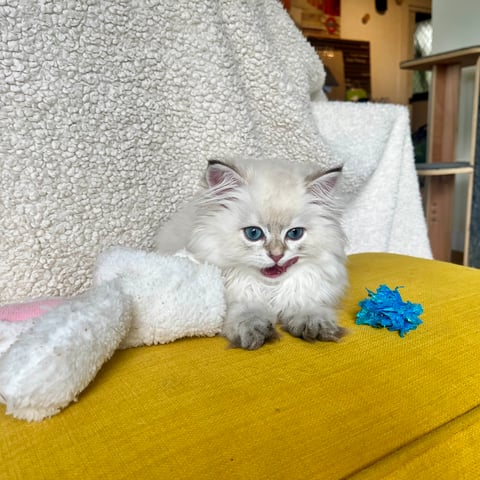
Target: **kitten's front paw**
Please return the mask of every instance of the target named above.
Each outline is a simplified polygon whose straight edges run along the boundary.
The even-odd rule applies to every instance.
[[[326,308],[322,308],[313,314],[301,314],[288,316],[282,319],[282,324],[285,330],[294,336],[302,338],[308,341],[313,341],[317,340],[324,341],[333,341],[337,342],[346,335],[347,330],[337,324],[336,315],[334,310]]]
[[[241,316],[229,314],[223,326],[222,333],[231,343],[235,347],[240,347],[249,350],[254,350],[260,348],[266,342],[278,338],[278,335],[274,327],[274,319],[269,315],[262,311],[247,311],[241,313]]]

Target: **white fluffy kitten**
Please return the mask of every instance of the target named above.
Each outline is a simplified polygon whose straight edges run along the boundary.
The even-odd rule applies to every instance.
[[[345,239],[339,223],[337,201],[332,192],[342,169],[335,169],[327,172],[313,171],[305,165],[242,159],[223,161],[210,161],[206,171],[204,188],[195,199],[172,217],[160,230],[157,237],[157,250],[163,253],[173,253],[184,247],[199,260],[216,265],[222,269],[226,290],[227,312],[222,331],[233,345],[249,349],[259,348],[266,341],[276,337],[274,325],[278,320],[291,335],[310,340],[338,341],[344,334],[344,329],[337,325],[336,310],[347,283],[345,247]]]

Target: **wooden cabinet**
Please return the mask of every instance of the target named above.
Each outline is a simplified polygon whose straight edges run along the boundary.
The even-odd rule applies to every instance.
[[[456,150],[461,72],[464,67],[475,66],[475,87],[473,111],[471,125],[474,141],[476,137],[477,128],[480,73],[480,46],[476,46],[406,61],[399,63],[402,69],[432,71],[432,82],[429,96],[427,164],[417,164],[417,174],[427,177],[426,196],[426,216],[430,240],[434,258],[450,262],[455,175],[460,174],[468,175],[467,223],[465,236],[464,263],[469,264],[472,231],[478,230],[475,226],[480,220],[472,217],[472,199],[474,191],[474,173],[475,165],[480,168],[479,162],[475,162],[475,142],[472,142],[470,160],[464,163],[456,162]]]

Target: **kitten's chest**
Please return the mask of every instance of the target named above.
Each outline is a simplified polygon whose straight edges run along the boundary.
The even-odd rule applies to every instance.
[[[279,312],[304,307],[306,303],[310,303],[315,300],[315,282],[311,275],[303,275],[299,272],[295,275],[288,275],[278,281],[273,282],[269,282],[255,276],[245,274],[237,271],[238,272],[231,272],[225,276],[226,293],[228,302],[243,302],[246,304],[255,304],[259,302],[270,306],[274,311]]]

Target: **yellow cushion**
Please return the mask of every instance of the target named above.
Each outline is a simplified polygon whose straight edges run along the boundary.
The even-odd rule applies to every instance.
[[[161,346],[118,351],[78,400],[60,414],[42,422],[29,424],[4,415],[5,408],[0,406],[0,479],[51,479],[58,478],[107,479],[199,479],[260,479],[411,478],[480,478],[478,450],[480,443],[480,271],[450,264],[389,254],[360,254],[349,257],[351,286],[342,308],[341,322],[351,333],[340,343],[307,343],[283,333],[281,339],[254,352],[227,348],[224,338],[187,339]],[[366,288],[375,289],[381,284],[406,287],[400,291],[404,299],[424,304],[423,324],[401,339],[397,333],[354,324],[359,301],[366,297]]]

